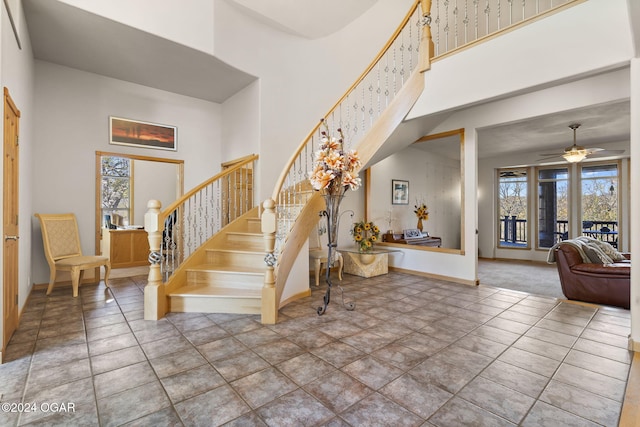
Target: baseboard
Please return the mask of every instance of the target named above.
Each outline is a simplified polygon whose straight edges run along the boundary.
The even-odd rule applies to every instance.
[[[448,276],[435,274],[412,270],[389,266],[387,270],[424,277],[432,279],[447,281],[462,284],[473,286],[477,286],[479,283],[478,279],[473,280],[469,280]]]
[[[70,281],[65,281],[55,282],[54,285],[54,289],[58,288],[59,287],[71,287],[73,283],[69,280]],[[49,284],[47,283],[41,283],[37,284],[33,284],[31,291],[36,290],[40,290],[44,289],[45,290],[48,288]],[[90,278],[91,279],[83,279],[79,285],[82,286],[80,285],[91,283],[96,283],[94,279]],[[101,281],[103,280],[101,277]]]
[[[279,309],[296,300],[310,296],[311,296],[311,290],[310,288],[306,290],[292,296],[283,301],[279,304]]]

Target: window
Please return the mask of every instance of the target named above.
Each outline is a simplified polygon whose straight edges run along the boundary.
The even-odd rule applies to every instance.
[[[568,170],[565,166],[561,168],[547,169],[538,169],[538,209],[537,247],[542,248],[549,248],[559,241],[567,239],[569,234],[568,222],[569,200],[568,188],[569,178]]]
[[[107,215],[117,214],[122,217],[123,224],[128,224],[130,218],[132,202],[131,197],[131,185],[132,167],[131,160],[127,158],[111,156],[101,156],[101,216],[105,222]]]
[[[524,248],[528,246],[527,235],[527,169],[502,169],[498,171],[499,223],[499,246],[508,247],[519,247]]]
[[[602,164],[593,166],[582,166],[581,171],[581,202],[582,234],[606,241],[617,247],[618,237],[618,221],[619,217],[618,206],[618,192],[619,184],[617,164]]]

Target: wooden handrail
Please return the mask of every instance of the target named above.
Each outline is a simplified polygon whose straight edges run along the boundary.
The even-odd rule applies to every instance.
[[[160,219],[165,220],[167,216],[188,199],[199,192],[205,187],[211,184],[217,180],[219,180],[229,175],[242,168],[246,165],[258,159],[260,155],[254,154],[242,158],[240,161],[233,166],[220,172],[212,177],[204,181],[185,194],[163,210],[162,214],[160,214]]]

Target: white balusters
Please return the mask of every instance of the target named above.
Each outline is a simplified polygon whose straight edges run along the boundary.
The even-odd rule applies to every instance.
[[[435,47],[435,55],[439,56],[480,39],[510,26],[520,24],[552,9],[579,0],[433,0],[432,12],[433,20],[432,30]]]

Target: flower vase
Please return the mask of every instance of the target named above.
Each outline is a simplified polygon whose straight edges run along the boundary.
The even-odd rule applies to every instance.
[[[416,228],[420,230],[421,233],[423,230],[423,225],[422,218],[418,218],[417,226],[418,227]]]
[[[317,313],[320,315],[324,314],[330,301],[330,295],[332,287],[331,276],[331,268],[334,264],[336,259],[336,252],[338,236],[338,230],[340,214],[340,204],[344,196],[343,194],[338,195],[330,194],[323,195],[325,202],[325,210],[320,214],[326,217],[327,225],[327,231],[328,249],[326,274],[327,290],[323,299],[324,305],[317,308]],[[352,310],[356,307],[354,303],[349,303],[344,305],[348,310]]]
[[[361,252],[359,255],[360,260],[364,265],[368,265],[375,261],[375,257],[376,255],[371,253],[365,252]]]

